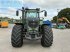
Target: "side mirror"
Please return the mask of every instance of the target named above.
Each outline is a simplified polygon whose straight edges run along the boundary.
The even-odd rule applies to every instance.
[[[47,16],[47,12],[45,10],[44,14],[45,18]]]
[[[20,15],[19,14],[19,11],[16,11],[16,16]]]

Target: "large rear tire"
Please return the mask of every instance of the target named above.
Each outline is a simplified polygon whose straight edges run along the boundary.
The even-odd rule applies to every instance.
[[[41,45],[44,47],[50,47],[52,45],[53,39],[53,34],[52,30],[49,26],[45,25],[43,27],[43,34],[41,40]]]
[[[20,47],[24,44],[23,43],[22,31],[23,27],[22,29],[22,25],[15,25],[13,28],[11,38],[11,42],[13,47]]]

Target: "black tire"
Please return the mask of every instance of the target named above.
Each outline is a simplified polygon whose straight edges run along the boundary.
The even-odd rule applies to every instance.
[[[20,47],[24,44],[23,43],[22,31],[23,27],[22,29],[22,25],[15,25],[13,28],[11,38],[11,42],[13,47]]]
[[[48,27],[50,26],[44,25],[43,28],[43,34],[41,40],[41,45],[44,47],[50,47],[52,45],[53,39],[53,35],[52,28]]]

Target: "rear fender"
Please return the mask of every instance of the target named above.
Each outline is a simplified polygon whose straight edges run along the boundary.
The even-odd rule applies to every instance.
[[[15,23],[15,25],[24,25],[21,23]]]
[[[48,25],[46,26],[52,27],[52,25],[51,21],[47,20],[48,21],[43,21],[43,25]]]

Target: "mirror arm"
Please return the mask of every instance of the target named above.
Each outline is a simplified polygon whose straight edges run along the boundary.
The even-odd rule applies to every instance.
[[[47,14],[46,10],[43,10],[38,13],[45,12],[44,16],[47,16]]]
[[[41,10],[43,11],[39,11],[42,12],[47,11],[45,10]]]
[[[19,9],[18,8],[18,12],[20,10],[21,11],[23,10]]]

